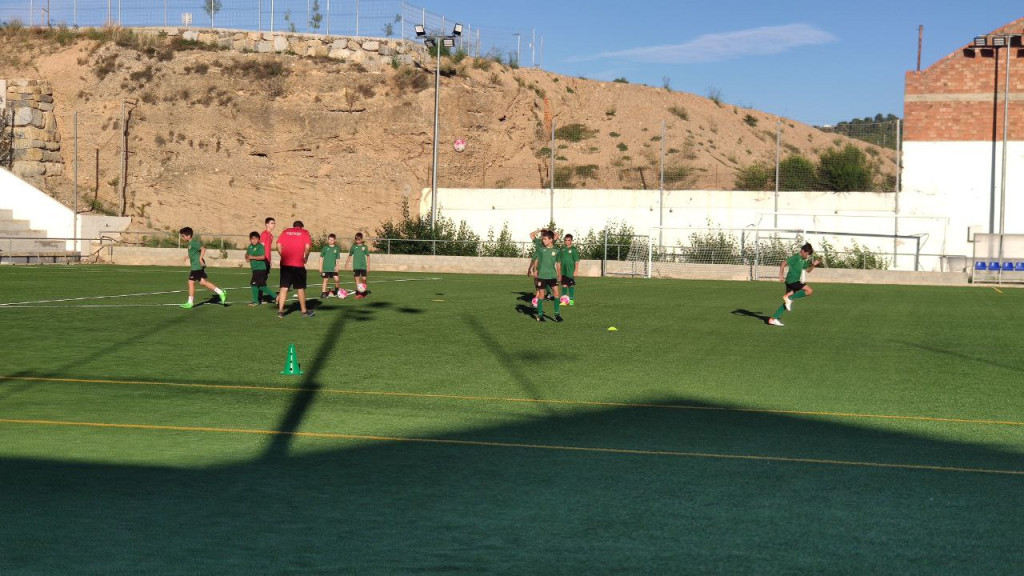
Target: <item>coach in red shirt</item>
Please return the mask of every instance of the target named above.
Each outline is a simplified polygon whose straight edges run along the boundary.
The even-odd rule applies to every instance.
[[[278,300],[279,309],[278,318],[284,318],[284,308],[289,288],[296,288],[302,316],[311,318],[315,313],[311,310],[307,310],[305,292],[307,277],[305,266],[312,247],[312,240],[310,234],[304,229],[302,221],[295,221],[292,228],[284,230],[279,236],[276,243],[277,251],[280,255],[280,292]]]

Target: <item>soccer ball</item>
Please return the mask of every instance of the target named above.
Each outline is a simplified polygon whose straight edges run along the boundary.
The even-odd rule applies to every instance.
[[[568,295],[562,295],[560,298],[560,304],[563,305],[568,305],[570,301]]]
[[[358,283],[360,284],[357,284],[357,290],[360,292],[365,292],[366,290],[366,285],[362,283]]]
[[[531,301],[531,305],[535,307],[538,305],[538,300],[535,296]]]
[[[457,152],[463,152],[466,147],[466,141],[462,139],[456,139],[453,144],[454,150]]]
[[[336,295],[337,297],[338,298],[343,299],[347,298],[348,294],[348,292],[344,289],[339,289]]]

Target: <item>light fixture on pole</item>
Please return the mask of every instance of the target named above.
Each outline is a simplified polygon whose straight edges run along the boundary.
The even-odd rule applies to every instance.
[[[437,183],[439,139],[439,103],[440,81],[440,69],[442,48],[451,48],[455,46],[455,39],[462,35],[463,28],[461,24],[456,23],[451,34],[447,35],[439,34],[428,34],[423,25],[415,25],[416,38],[421,38],[428,50],[433,49],[436,53],[435,78],[434,127],[432,146],[431,214],[431,227],[436,229],[438,205],[437,198]]]
[[[1005,231],[1005,213],[1007,162],[1007,152],[1009,121],[1009,112],[1010,62],[1012,51],[1007,50],[1005,54],[1005,64],[1003,100],[1002,154],[1000,193],[1000,214],[998,231],[1001,236]],[[994,93],[993,98],[993,115],[997,115],[998,103],[998,57],[1000,49],[1021,45],[1022,34],[991,34],[975,36],[971,47],[981,48],[981,56],[993,56],[996,60]],[[995,197],[996,135],[994,131],[993,136],[992,167],[992,182],[990,196],[990,207],[989,234],[995,234]]]

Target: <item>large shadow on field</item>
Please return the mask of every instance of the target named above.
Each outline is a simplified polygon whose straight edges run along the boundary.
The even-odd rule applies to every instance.
[[[96,341],[105,343],[95,349],[91,349],[82,355],[70,357],[65,354],[58,354],[53,357],[63,361],[60,365],[45,371],[21,371],[8,375],[3,375],[5,379],[0,379],[0,400],[6,395],[13,394],[16,390],[32,388],[32,384],[23,387],[7,386],[5,382],[16,382],[18,378],[39,378],[64,377],[69,369],[73,367],[81,367],[92,364],[101,366],[104,362],[121,353],[130,346],[159,340],[161,335],[172,328],[185,324],[189,321],[191,311],[183,311],[182,315],[159,322],[154,322],[141,329],[131,331],[129,335],[108,342],[102,337],[98,337]]]
[[[495,337],[475,316],[464,314],[461,318],[482,343],[487,352],[495,358],[512,379],[523,391],[529,399],[539,400],[544,397],[542,389],[527,372],[526,367],[539,358],[513,355]],[[550,414],[557,414],[545,404],[538,404],[539,408],[545,410]]]
[[[437,436],[424,432],[411,441],[303,438],[305,452],[217,467],[189,466],[190,459],[212,449],[224,456],[251,450],[252,435],[230,433],[79,429],[36,427],[19,438],[49,439],[67,459],[0,458],[0,573],[8,575],[65,573],[354,574],[461,573],[558,574],[685,573],[764,574],[792,573],[1019,574],[1024,558],[1024,474],[1024,460],[1019,451],[866,428],[851,421],[743,411],[741,407],[705,404],[684,397],[647,398],[644,406],[556,406],[557,412]],[[90,463],[93,443],[131,447],[154,440],[177,450],[176,466],[136,466]],[[436,410],[439,419],[482,410],[480,402],[440,404],[407,398],[393,401],[395,412]],[[380,398],[324,396],[317,400],[318,409],[352,413],[380,404]],[[380,435],[389,433],[387,420],[379,421]]]
[[[326,360],[331,357],[331,352],[340,340],[346,325],[351,322],[363,322],[371,320],[376,312],[394,307],[388,302],[375,302],[365,306],[340,308],[330,321],[329,327],[320,339],[320,344],[310,363],[304,370],[303,377],[287,409],[277,426],[272,429],[279,433],[273,435],[263,458],[270,460],[282,458],[288,455],[289,447],[314,401],[322,388],[319,378]],[[410,314],[420,313],[420,309],[406,308],[398,308],[400,312]]]
[[[988,366],[997,366],[1004,369],[1016,372],[1020,372],[1024,368],[1024,364],[1020,364],[1016,366],[987,358],[969,355],[958,351],[923,344],[918,342],[902,341],[893,340],[894,343],[904,346],[915,348],[922,351],[941,356],[949,356],[981,365]]]

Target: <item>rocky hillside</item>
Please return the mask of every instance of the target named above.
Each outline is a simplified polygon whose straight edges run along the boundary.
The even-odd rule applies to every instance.
[[[136,230],[174,230],[186,224],[209,233],[246,234],[271,214],[283,223],[299,217],[314,231],[330,230],[347,237],[355,230],[373,231],[381,221],[399,216],[404,198],[415,207],[423,190],[430,188],[434,93],[433,59],[416,46],[404,60],[386,58],[369,63],[285,54],[261,54],[209,48],[177,38],[102,32],[71,33],[0,30],[0,78],[44,79],[52,87],[66,170],[44,184],[55,197],[71,203],[74,111],[78,112],[80,203],[107,211],[118,209],[123,109],[128,115],[127,209]],[[657,188],[662,122],[666,125],[667,186],[671,188],[732,189],[737,170],[761,161],[775,162],[775,116],[661,88],[571,78],[536,69],[514,69],[486,59],[445,58],[442,64],[440,187],[547,188],[551,124],[556,126],[557,186],[596,188]],[[786,152],[811,157],[850,140],[782,118]],[[877,166],[880,180],[896,171],[889,152],[858,142]],[[466,152],[456,153],[450,144],[456,137],[468,141]]]

